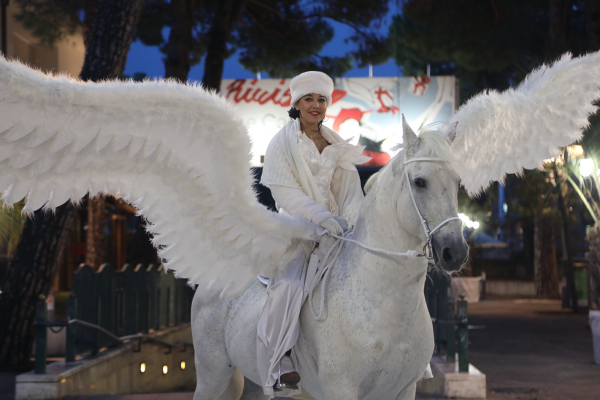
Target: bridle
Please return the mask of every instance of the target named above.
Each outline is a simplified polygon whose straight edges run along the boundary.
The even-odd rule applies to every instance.
[[[422,215],[415,200],[407,168],[405,167],[405,174],[411,198],[421,222],[424,231],[427,239],[426,243],[423,248],[423,253],[419,254],[417,251],[409,250],[403,253],[399,252],[395,252],[383,249],[373,247],[352,239],[352,231],[349,231],[342,235],[338,235],[330,233],[331,236],[336,238],[343,242],[348,242],[353,243],[365,249],[378,253],[394,256],[403,256],[411,258],[425,257],[428,260],[433,259],[432,238],[433,233],[452,220],[461,220],[458,216],[449,218],[440,223],[432,230],[430,230],[427,222]],[[414,162],[418,162],[422,161],[427,162],[447,162],[439,158],[427,157],[422,157],[403,161],[405,165]],[[326,267],[329,268],[337,258],[337,254],[331,263]]]
[[[431,242],[433,233],[452,220],[461,220],[458,216],[449,218],[437,225],[434,229],[430,230],[427,222],[422,215],[415,200],[411,183],[406,165],[413,162],[446,162],[440,158],[428,157],[420,157],[407,160],[404,161],[405,169],[405,174],[411,198],[421,222],[425,234],[427,239],[426,243],[423,248],[423,253],[417,255],[423,257],[429,260],[433,259],[433,251]]]

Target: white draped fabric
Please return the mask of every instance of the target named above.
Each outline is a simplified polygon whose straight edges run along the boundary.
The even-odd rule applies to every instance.
[[[331,144],[320,153],[313,142],[301,131],[299,120],[288,122],[272,140],[267,149],[261,183],[270,188],[279,210],[318,223],[332,216],[345,220],[340,222],[343,227],[346,220],[351,227],[355,224],[363,197],[359,176],[354,164],[362,164],[371,159],[362,154],[362,147],[351,145],[348,140],[343,140],[336,132],[325,127],[320,128],[322,135]],[[299,314],[306,295],[304,289],[306,281],[313,278],[306,276],[307,262],[313,248],[313,242],[300,242],[288,251],[294,251],[293,262],[280,268],[270,279],[268,290],[268,299],[260,318],[257,331],[257,362],[265,394],[274,396],[273,388],[279,373],[279,361],[296,343],[299,331]],[[324,248],[333,238],[326,237],[313,257],[322,257]],[[295,369],[286,358],[282,364],[281,374]],[[293,396],[295,392],[286,392],[285,396]]]

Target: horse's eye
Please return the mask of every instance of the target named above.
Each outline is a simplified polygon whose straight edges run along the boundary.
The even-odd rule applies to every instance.
[[[422,188],[425,188],[427,185],[425,180],[421,178],[417,178],[414,180],[416,187]]]

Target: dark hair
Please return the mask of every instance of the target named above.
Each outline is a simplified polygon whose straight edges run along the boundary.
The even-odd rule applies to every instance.
[[[288,114],[290,118],[294,120],[300,117],[300,111],[293,106],[288,110]]]
[[[300,110],[295,108],[293,105],[288,111],[288,113],[289,117],[293,120],[295,120],[300,117]],[[319,132],[325,118],[324,119],[320,121],[317,125]]]

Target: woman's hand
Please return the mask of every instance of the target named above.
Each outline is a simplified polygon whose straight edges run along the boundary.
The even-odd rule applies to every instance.
[[[326,219],[320,223],[320,226],[328,230],[330,233],[338,235],[342,235],[343,231],[340,225],[336,219],[332,217]]]

